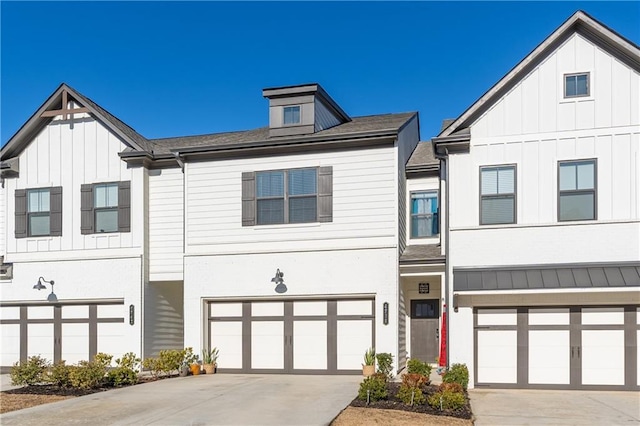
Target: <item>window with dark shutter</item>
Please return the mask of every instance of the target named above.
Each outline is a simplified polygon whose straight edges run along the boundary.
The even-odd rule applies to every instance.
[[[26,190],[23,189],[15,191],[15,238],[27,238],[27,201]]]
[[[62,236],[62,187],[51,187],[49,188],[33,188],[20,190],[16,190],[15,195],[15,237],[19,238],[49,236]]]
[[[333,185],[332,172],[332,167],[322,167],[318,168],[309,168],[254,172],[246,172],[242,174],[242,226],[248,226],[293,223],[332,222],[332,189]]]
[[[98,233],[123,232],[130,232],[131,225],[130,210],[131,203],[130,186],[129,180],[122,182],[116,182],[89,184],[85,184],[81,186],[81,233],[84,235]]]

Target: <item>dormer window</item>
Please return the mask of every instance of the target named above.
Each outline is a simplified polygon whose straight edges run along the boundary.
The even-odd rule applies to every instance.
[[[564,98],[588,97],[590,94],[590,84],[589,80],[590,74],[586,72],[585,73],[567,74],[564,77]]]
[[[283,109],[283,125],[291,125],[300,124],[301,121],[300,116],[300,106],[299,105],[295,106],[285,106]]]

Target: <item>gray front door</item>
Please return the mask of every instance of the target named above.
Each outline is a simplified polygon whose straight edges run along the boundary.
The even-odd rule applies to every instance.
[[[413,300],[411,303],[411,358],[418,359],[425,362],[434,363],[438,354],[439,330],[438,326],[439,318],[439,299],[424,299],[420,300]]]

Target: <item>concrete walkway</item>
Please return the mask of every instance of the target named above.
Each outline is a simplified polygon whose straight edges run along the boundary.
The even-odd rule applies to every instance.
[[[235,375],[227,374],[216,374],[167,379],[141,385],[98,393],[0,415],[0,424],[5,425],[136,425],[327,425],[344,409],[357,394],[360,376]]]
[[[472,409],[476,420],[474,425],[598,425],[608,426],[613,425],[636,425],[640,423],[640,392],[599,391],[574,391],[524,390],[472,389],[469,393]]]

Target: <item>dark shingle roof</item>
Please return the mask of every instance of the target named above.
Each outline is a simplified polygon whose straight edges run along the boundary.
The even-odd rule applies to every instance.
[[[300,139],[301,135],[291,136],[269,137],[269,127],[263,127],[251,130],[180,137],[156,139],[150,139],[149,142],[155,154],[168,154],[171,150],[215,146],[220,146],[256,142],[281,141],[291,139]],[[353,117],[351,121],[312,134],[313,138],[330,138],[336,136],[343,136],[351,134],[357,134],[375,131],[397,131],[417,113],[398,113],[357,117]]]
[[[429,165],[439,165],[439,161],[434,155],[432,143],[430,141],[418,143],[414,151],[408,161],[406,165],[408,168],[413,167]]]
[[[422,245],[407,245],[400,257],[400,263],[418,263],[422,262],[427,263],[444,263],[445,259],[445,256],[441,254],[441,246],[438,244],[426,244]]]

